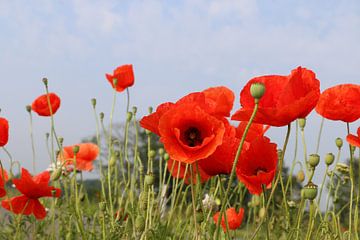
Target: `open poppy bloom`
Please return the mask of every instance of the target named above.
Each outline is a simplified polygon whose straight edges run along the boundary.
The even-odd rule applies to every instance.
[[[305,68],[299,67],[294,69],[289,76],[273,75],[263,76],[254,78],[249,81],[242,90],[240,96],[240,101],[242,108],[235,113],[232,117],[233,120],[248,121],[253,111],[255,105],[254,100],[250,93],[250,88],[253,83],[263,83],[265,86],[265,92],[259,103],[259,107],[253,123],[259,123],[278,127],[287,125],[299,118],[305,118],[313,109],[316,105],[320,95],[320,83],[316,78],[315,73]]]
[[[240,208],[238,214],[235,209],[236,208],[228,208],[225,212],[227,218],[228,224],[230,230],[234,230],[240,227],[242,223],[244,215],[244,208]],[[226,232],[226,226],[225,217],[223,214],[221,221],[221,225],[223,229],[224,232]],[[218,212],[214,214],[213,219],[216,225],[217,223],[219,218],[220,212]]]
[[[0,198],[5,196],[6,194],[5,188],[5,184],[8,179],[8,177],[7,173],[5,169],[0,168]]]
[[[156,111],[148,116],[143,117],[140,122],[141,126],[159,135],[162,142],[171,159],[185,163],[192,163],[208,157],[215,152],[218,146],[222,145],[225,131],[225,125],[227,121],[225,117],[230,115],[230,111],[232,107],[234,96],[230,89],[223,87],[210,88],[202,92],[192,93],[182,98],[175,103],[165,103],[159,106]]]
[[[339,120],[345,122],[351,122],[355,121],[360,118],[360,85],[350,84],[341,84],[327,89],[322,93],[317,104],[316,109],[317,113],[326,118],[332,120]]]
[[[8,121],[4,118],[0,118],[0,147],[2,147],[6,145],[8,141],[9,133],[9,126]]]
[[[40,203],[39,198],[44,197],[60,197],[61,193],[61,190],[52,186],[49,186],[50,174],[47,170],[33,177],[30,174],[26,169],[22,168],[21,174],[21,178],[17,179],[13,179],[13,183],[14,183],[18,191],[24,195],[14,197],[8,200],[3,200],[2,203],[3,208],[13,212],[13,213],[18,214],[28,215],[33,214],[38,219],[42,219],[46,217],[46,212],[44,206]]]
[[[357,130],[357,136],[351,134],[347,135],[346,139],[349,144],[353,146],[358,147],[360,148],[360,126]]]
[[[129,64],[130,65],[123,65],[118,67],[114,70],[113,75],[109,74],[106,74],[106,77],[108,81],[109,81],[113,88],[115,88],[117,92],[121,92],[125,90],[126,88],[131,87],[134,83],[134,78],[133,65]],[[114,85],[114,79],[117,79],[117,83],[115,87]]]
[[[92,163],[97,157],[99,153],[99,148],[96,144],[90,143],[81,143],[75,145],[79,147],[79,151],[76,155],[76,169],[82,171],[91,171],[93,168],[93,163]],[[65,146],[61,154],[59,154],[58,159],[61,161],[66,161],[65,165],[74,165],[73,160],[74,162],[74,154],[73,150],[74,146]]]
[[[48,95],[46,94],[42,95],[35,99],[31,106],[32,110],[38,114],[40,116],[51,116],[51,112],[53,114],[55,114],[60,106],[61,101],[59,97],[54,93],[49,93]],[[48,99],[49,97],[49,101],[48,103]],[[50,106],[49,104],[50,101]]]
[[[274,143],[270,143],[270,140],[266,137],[259,137],[254,140],[243,150],[236,168],[236,173],[238,178],[247,188],[251,194],[255,194],[260,195],[262,192],[262,185],[269,186],[275,176],[278,159],[277,148],[276,150],[277,145]]]

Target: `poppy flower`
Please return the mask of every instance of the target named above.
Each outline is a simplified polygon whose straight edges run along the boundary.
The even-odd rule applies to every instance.
[[[113,75],[109,74],[106,74],[106,77],[108,81],[109,81],[113,88],[115,88],[117,92],[121,92],[125,90],[126,88],[131,87],[134,83],[134,78],[133,65],[129,64],[130,65],[123,65],[118,67],[114,70]],[[115,87],[114,85],[114,79],[117,79],[117,83]]]
[[[240,227],[242,223],[244,215],[244,208],[240,208],[239,211],[240,212],[236,212],[235,208],[228,208],[225,212],[228,224],[230,230],[234,230]],[[221,221],[221,225],[223,229],[224,232],[226,232],[226,226],[225,217],[223,214]],[[218,212],[214,214],[213,219],[215,224],[217,224],[219,218],[220,212]]]
[[[243,150],[236,168],[236,173],[238,178],[247,188],[251,194],[261,195],[262,189],[262,185],[269,186],[275,176],[278,159],[277,148],[276,150],[277,145],[275,143],[271,143],[267,137],[259,137],[254,140]]]
[[[96,159],[99,154],[99,148],[96,144],[90,143],[81,143],[75,145],[79,146],[79,151],[76,155],[76,169],[82,171],[91,171],[93,168],[93,164],[92,162]],[[59,157],[58,157],[60,161],[66,161],[65,165],[73,165],[74,155],[74,154],[73,150],[74,146],[67,146],[63,148],[62,154],[59,154]]]
[[[5,196],[6,194],[5,188],[5,184],[8,179],[8,177],[7,173],[5,169],[0,168],[0,198]]]
[[[346,139],[349,144],[356,147],[360,147],[360,126],[357,130],[357,136],[351,134],[347,135]]]
[[[51,116],[51,111],[53,115],[54,114],[55,114],[60,106],[61,101],[59,97],[54,93],[49,93],[48,95],[46,94],[42,95],[35,99],[31,106],[32,110],[38,114],[40,116]],[[49,97],[49,101],[48,103],[48,99]],[[50,105],[49,107],[49,103],[50,101]],[[50,108],[51,106],[51,110]]]
[[[320,82],[316,78],[315,73],[305,68],[299,67],[294,69],[289,76],[273,75],[263,76],[254,78],[249,81],[242,90],[240,96],[240,101],[242,108],[235,113],[232,117],[233,120],[248,121],[252,114],[255,103],[253,98],[250,93],[250,88],[253,83],[259,82],[265,84],[265,92],[259,103],[259,107],[253,123],[259,123],[278,127],[287,125],[298,118],[305,118],[313,109],[316,105],[320,95]]]
[[[360,85],[350,84],[341,84],[327,89],[322,93],[317,104],[316,109],[317,113],[326,118],[332,120],[339,120],[345,122],[353,122],[360,118]]]
[[[60,197],[61,193],[61,190],[52,186],[49,186],[50,174],[47,170],[33,177],[30,174],[26,169],[22,168],[21,174],[21,178],[17,179],[13,179],[13,182],[19,192],[20,192],[24,195],[14,197],[8,200],[2,200],[2,207],[17,214],[29,215],[33,213],[36,219],[42,219],[46,217],[46,212],[44,206],[40,203],[39,198],[44,197]]]
[[[8,121],[4,118],[0,118],[0,147],[2,147],[6,145],[8,141],[9,131],[9,126]]]
[[[190,184],[192,180],[193,184],[197,184],[198,174],[199,174],[201,183],[205,182],[212,177],[206,173],[200,166],[196,167],[196,163],[190,164],[189,165],[186,171],[186,165],[188,164],[178,161],[174,160],[170,158],[167,163],[168,163],[167,166],[168,170],[174,179],[175,178],[184,179],[184,180],[186,184]],[[192,165],[192,168],[189,167]],[[191,175],[191,170],[192,169],[192,173]],[[191,176],[193,177],[191,180]]]
[[[197,161],[208,157],[222,144],[225,131],[225,117],[230,115],[230,111],[232,107],[234,96],[231,90],[224,87],[208,88],[202,92],[192,93],[182,98],[175,103],[165,103],[160,105],[155,112],[142,118],[140,122],[141,126],[159,135],[160,139],[168,153],[173,160],[185,163],[193,163]]]

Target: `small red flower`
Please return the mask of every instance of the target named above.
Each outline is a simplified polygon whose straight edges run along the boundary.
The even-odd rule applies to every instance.
[[[2,147],[6,145],[8,141],[9,133],[9,126],[8,121],[4,118],[0,118],[0,147]]]
[[[46,212],[44,207],[38,199],[42,197],[60,197],[61,193],[61,190],[52,186],[49,186],[50,174],[48,171],[43,172],[33,177],[30,174],[26,169],[22,168],[21,177],[20,179],[13,179],[13,182],[18,190],[24,195],[14,197],[9,200],[2,200],[2,207],[17,214],[29,215],[33,213],[36,219],[42,219],[46,217]]]
[[[234,96],[230,89],[223,87],[218,87],[214,88],[210,88],[202,92],[192,93],[182,98],[175,103],[165,103],[159,106],[156,111],[148,116],[143,117],[140,122],[141,126],[159,135],[160,141],[164,144],[165,148],[173,160],[185,163],[192,163],[208,157],[215,152],[218,146],[222,144],[225,131],[225,125],[227,121],[225,117],[230,115],[230,111],[233,104]]]
[[[37,113],[40,116],[51,116],[51,111],[52,113],[53,114],[55,114],[60,106],[61,101],[59,97],[54,93],[49,93],[48,95],[46,94],[42,95],[35,99],[31,106],[33,111]],[[50,102],[50,108],[49,106],[48,97]],[[51,110],[50,109],[51,106]]]
[[[238,163],[236,170],[237,176],[240,181],[246,186],[251,194],[255,194],[260,195],[262,191],[262,185],[269,186],[275,176],[278,159],[276,144],[270,143],[270,139],[266,137],[259,137],[254,140],[243,150]]]
[[[318,113],[325,118],[332,120],[339,120],[345,122],[353,122],[360,118],[360,85],[350,84],[341,84],[327,89],[322,93],[317,104],[316,109],[317,113]]]
[[[123,65],[118,67],[114,70],[113,75],[109,74],[106,74],[106,77],[108,81],[109,81],[113,88],[115,88],[117,92],[121,92],[125,90],[126,88],[131,87],[134,83],[134,78],[133,65],[129,64],[130,65]],[[114,79],[117,79],[117,83],[115,87],[114,85]]]
[[[76,155],[76,169],[82,171],[91,171],[93,168],[93,164],[92,162],[96,159],[99,154],[99,148],[96,144],[90,143],[81,143],[75,145],[79,146],[79,151]],[[62,154],[59,154],[59,157],[58,157],[60,161],[66,161],[66,165],[73,165],[74,155],[73,150],[74,146],[67,146],[63,148]]]
[[[353,146],[358,147],[360,148],[360,126],[357,130],[357,136],[351,134],[347,135],[346,139],[349,144]]]
[[[298,118],[305,118],[313,109],[315,107],[320,95],[320,83],[316,78],[314,72],[305,68],[299,67],[294,69],[289,76],[272,75],[253,78],[248,82],[241,92],[240,97],[240,101],[242,108],[235,113],[232,117],[233,120],[248,121],[253,111],[254,105],[255,105],[254,100],[250,93],[250,85],[257,82],[263,83],[266,89],[264,96],[260,99],[258,111],[253,122],[274,126],[283,126],[287,125]]]
[[[225,212],[230,230],[234,230],[240,227],[242,223],[244,215],[244,209],[242,208],[240,208],[238,214],[235,209],[236,208],[230,208],[225,211]],[[224,232],[226,232],[226,226],[225,217],[223,214],[221,221],[221,225],[223,229]],[[214,214],[213,219],[216,225],[217,223],[219,218],[220,212],[218,212]]]
[[[0,198],[5,196],[6,194],[5,188],[5,184],[8,179],[8,177],[7,173],[5,169],[0,168]]]

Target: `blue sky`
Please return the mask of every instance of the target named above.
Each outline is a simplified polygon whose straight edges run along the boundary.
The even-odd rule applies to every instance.
[[[1,115],[9,119],[11,127],[8,148],[16,159],[25,167],[31,168],[31,147],[29,133],[29,119],[24,107],[45,91],[41,79],[45,76],[49,78],[50,90],[55,92],[62,98],[62,105],[56,116],[56,127],[59,135],[65,137],[65,144],[71,145],[94,133],[95,127],[90,102],[93,97],[98,98],[98,109],[108,116],[111,106],[111,88],[104,76],[120,64],[133,63],[137,82],[131,89],[131,104],[138,106],[140,116],[146,113],[148,105],[156,106],[165,101],[173,101],[190,92],[204,89],[211,86],[226,85],[237,94],[237,107],[239,102],[238,95],[243,85],[252,77],[267,74],[289,74],[292,69],[300,65],[315,71],[323,89],[339,83],[360,83],[360,1],[278,1],[226,0],[222,1],[202,0],[172,1],[98,1],[72,0],[54,1],[42,0],[29,2],[15,1],[0,1],[0,101]],[[49,129],[49,119],[34,117],[34,129],[38,158],[38,169],[46,167],[49,161],[44,146],[44,135]],[[345,136],[345,128],[339,123],[326,122],[322,152],[334,150],[332,140],[337,136]],[[308,122],[312,125],[308,133],[311,151],[319,123],[319,119],[314,112]],[[122,121],[125,105],[125,94],[119,94],[115,121]],[[286,130],[277,128],[269,131],[275,142],[281,143]],[[352,126],[353,131],[358,125],[359,121]],[[6,159],[1,151],[0,158]]]

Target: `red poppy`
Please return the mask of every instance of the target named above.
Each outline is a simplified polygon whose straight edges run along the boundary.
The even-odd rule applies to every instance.
[[[240,227],[242,223],[244,215],[244,208],[240,208],[238,214],[235,209],[236,208],[228,208],[225,212],[227,219],[228,225],[230,230],[234,230]],[[222,227],[224,232],[226,232],[226,226],[225,217],[223,214],[221,221],[221,225]],[[214,214],[213,219],[216,225],[217,223],[219,218],[220,212],[218,212]]]
[[[178,161],[185,163],[193,163],[197,161],[208,157],[222,144],[225,131],[225,117],[230,115],[230,111],[232,107],[234,97],[232,91],[224,87],[218,87],[216,88],[210,88],[202,92],[198,92],[190,94],[182,98],[174,104],[172,103],[165,103],[159,106],[156,111],[148,116],[143,117],[140,122],[141,126],[159,135],[162,143],[172,159]]]
[[[129,64],[130,65],[123,65],[118,67],[114,70],[113,75],[109,74],[106,74],[106,77],[108,81],[109,81],[113,88],[115,88],[117,92],[121,92],[125,90],[126,88],[131,87],[134,83],[134,78],[133,65]],[[117,83],[115,87],[114,85],[114,79],[117,79]]]
[[[30,174],[26,169],[22,168],[21,177],[20,179],[13,179],[13,182],[18,190],[24,195],[14,197],[8,200],[3,200],[2,205],[4,208],[17,214],[21,214],[26,215],[34,214],[37,219],[42,219],[46,217],[46,212],[44,207],[38,199],[42,197],[60,197],[61,193],[61,190],[52,186],[49,186],[50,174],[48,171],[43,172],[33,177]]]
[[[240,157],[236,170],[237,175],[239,179],[248,189],[251,194],[255,194],[260,195],[262,191],[262,185],[268,186],[272,181],[275,175],[278,159],[277,148],[276,150],[277,145],[274,143],[270,143],[270,139],[266,137],[259,137],[249,143],[249,145],[243,151]]]
[[[347,135],[346,139],[349,144],[356,147],[360,147],[360,126],[357,130],[357,136],[351,134]]]
[[[258,111],[253,122],[274,126],[283,126],[287,125],[298,118],[305,118],[312,110],[315,107],[320,95],[320,83],[316,78],[314,72],[305,68],[299,67],[294,69],[289,76],[272,75],[253,78],[248,82],[241,92],[240,97],[240,101],[242,108],[235,113],[232,117],[233,120],[248,121],[253,111],[254,105],[255,105],[254,100],[250,93],[250,85],[257,82],[263,83],[266,89],[264,96],[260,99]]]
[[[0,198],[5,196],[6,194],[5,188],[5,184],[8,179],[8,177],[7,173],[5,169],[0,168]]]
[[[61,101],[59,97],[54,93],[49,93],[48,95],[46,94],[42,95],[35,99],[31,106],[33,111],[37,113],[40,116],[51,116],[51,111],[53,115],[54,114],[55,114],[60,106]],[[49,103],[50,101],[50,106],[49,108]],[[48,103],[48,99],[49,97],[49,102]]]
[[[265,133],[270,127],[271,126],[264,126],[263,124],[259,124],[253,123],[251,124],[246,136],[245,141],[250,142],[256,138],[260,136],[263,136]],[[236,137],[240,139],[241,139],[244,132],[248,123],[249,122],[240,122],[237,128],[236,129]]]
[[[325,118],[332,120],[339,120],[345,122],[351,122],[355,121],[360,118],[360,85],[350,84],[341,84],[327,89],[322,93],[317,104],[316,109],[317,113],[318,113]]]
[[[90,143],[81,143],[75,145],[79,147],[79,151],[76,155],[76,169],[82,171],[91,171],[93,168],[93,163],[92,163],[97,157],[99,153],[99,148],[96,144]],[[59,154],[59,160],[62,161],[66,161],[66,165],[73,165],[74,155],[74,154],[73,150],[74,146],[67,146],[63,148],[62,154]]]
[[[4,118],[0,118],[0,147],[2,147],[6,145],[8,141],[9,131],[9,126],[8,121]]]
[[[197,183],[198,176],[198,171],[196,170],[199,170],[200,182],[202,183],[207,181],[211,176],[206,173],[200,166],[196,167],[196,163],[190,164],[189,165],[186,171],[186,166],[187,164],[182,162],[171,159],[169,159],[167,163],[168,163],[167,168],[171,175],[175,178],[184,179],[184,180],[186,184],[190,184],[192,180],[193,184]],[[192,169],[192,176],[193,178],[191,180],[191,169]],[[192,168],[189,166],[192,165]]]

